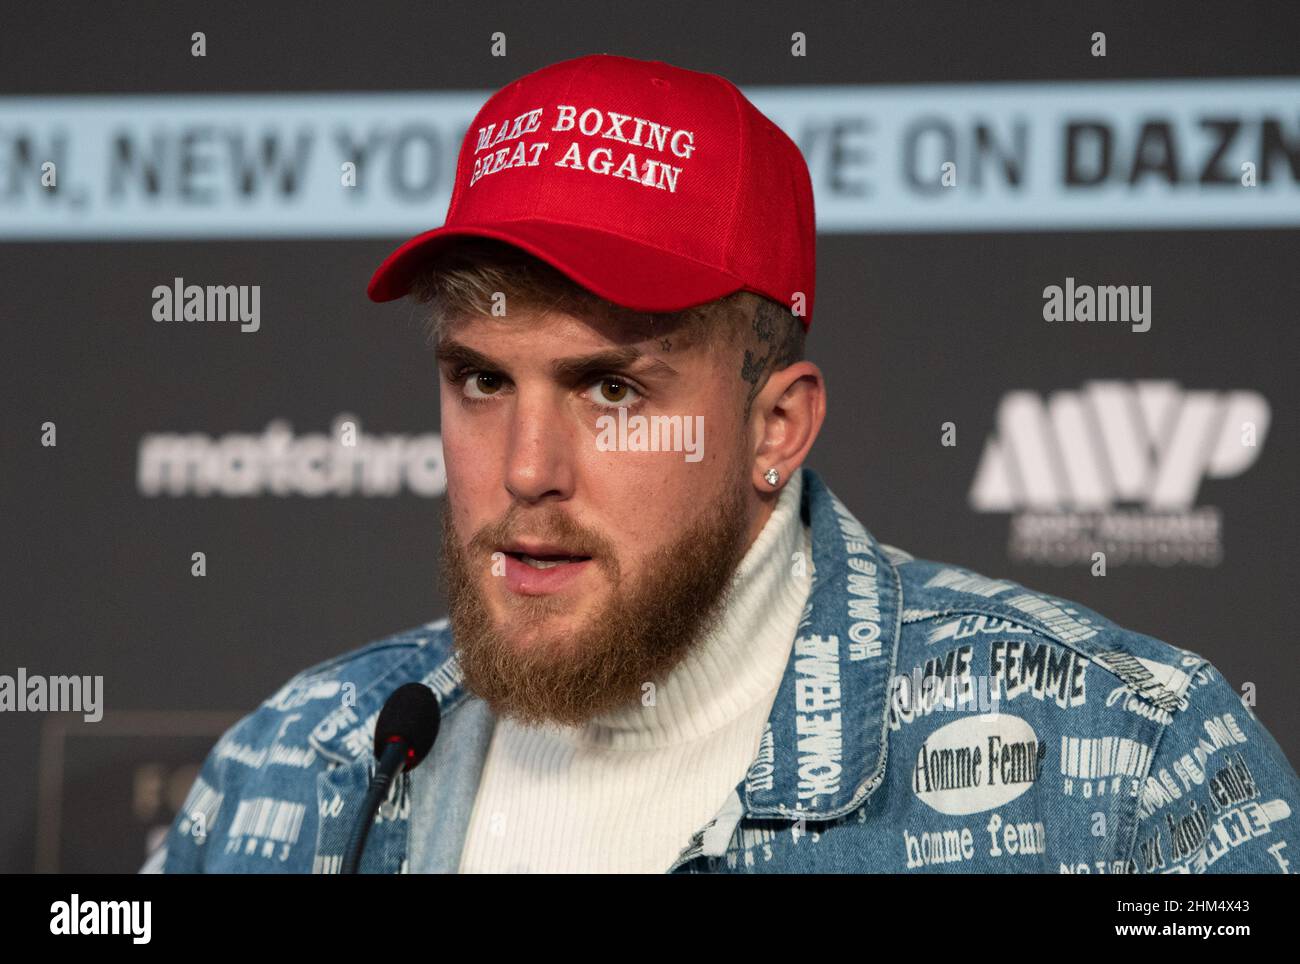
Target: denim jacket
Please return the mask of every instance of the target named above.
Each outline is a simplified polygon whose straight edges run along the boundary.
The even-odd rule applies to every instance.
[[[804,469],[802,514],[813,536],[812,585],[782,681],[748,773],[689,840],[666,872],[1279,873],[1300,869],[1300,780],[1277,743],[1220,673],[1200,655],[1123,628],[1077,603],[944,563],[923,561],[875,540],[812,470]],[[226,732],[208,756],[164,842],[141,868],[146,872],[335,873],[373,770],[372,733],[380,709],[393,689],[411,680],[426,683],[440,700],[443,727],[427,760],[397,779],[374,821],[360,868],[367,873],[456,872],[495,719],[486,704],[463,686],[446,618],[388,637],[305,670]]]

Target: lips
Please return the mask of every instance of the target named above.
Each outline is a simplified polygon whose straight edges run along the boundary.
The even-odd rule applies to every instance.
[[[544,595],[559,591],[587,568],[592,558],[553,543],[528,542],[520,540],[499,549],[506,554],[506,585],[511,591],[521,595]]]
[[[510,554],[515,558],[537,569],[546,569],[583,560],[575,557],[544,559],[540,559],[530,555],[524,554]]]
[[[543,570],[562,565],[587,561],[591,558],[586,555],[574,552],[560,545],[522,541],[515,541],[501,548],[508,555],[536,569]]]

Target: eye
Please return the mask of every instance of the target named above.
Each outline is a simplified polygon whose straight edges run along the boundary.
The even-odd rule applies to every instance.
[[[634,407],[642,398],[640,391],[628,381],[616,376],[604,376],[591,384],[596,393],[591,400],[599,407],[613,408],[620,407]]]
[[[470,373],[464,378],[463,393],[469,399],[480,399],[494,396],[499,393],[503,380],[500,375],[484,372]]]

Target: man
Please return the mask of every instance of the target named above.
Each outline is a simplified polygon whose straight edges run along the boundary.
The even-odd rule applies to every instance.
[[[549,871],[718,872],[1285,872],[1300,855],[1300,780],[1275,741],[1219,673],[1202,657],[1117,626],[1084,606],[879,544],[805,463],[823,422],[827,400],[821,371],[802,355],[813,312],[814,224],[810,177],[795,145],[722,77],[603,54],[556,64],[517,80],[489,99],[465,137],[446,224],[403,245],[377,271],[369,290],[377,301],[413,294],[429,311],[439,369],[448,488],[442,536],[450,615],[303,671],[217,743],[149,871],[336,872],[373,768],[373,730],[383,702],[402,683],[427,683],[441,704],[442,728],[427,761],[399,777],[371,827],[362,872]]]

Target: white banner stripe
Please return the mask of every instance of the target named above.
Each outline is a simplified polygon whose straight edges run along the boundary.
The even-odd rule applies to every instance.
[[[744,92],[800,145],[813,177],[818,228],[823,233],[1123,229],[1300,226],[1300,78],[884,86],[754,87]],[[446,213],[459,143],[489,91],[470,92],[225,95],[110,95],[0,98],[0,239],[85,238],[403,237],[438,225]],[[355,187],[347,185],[347,162],[356,163]],[[56,187],[42,186],[52,170]]]

